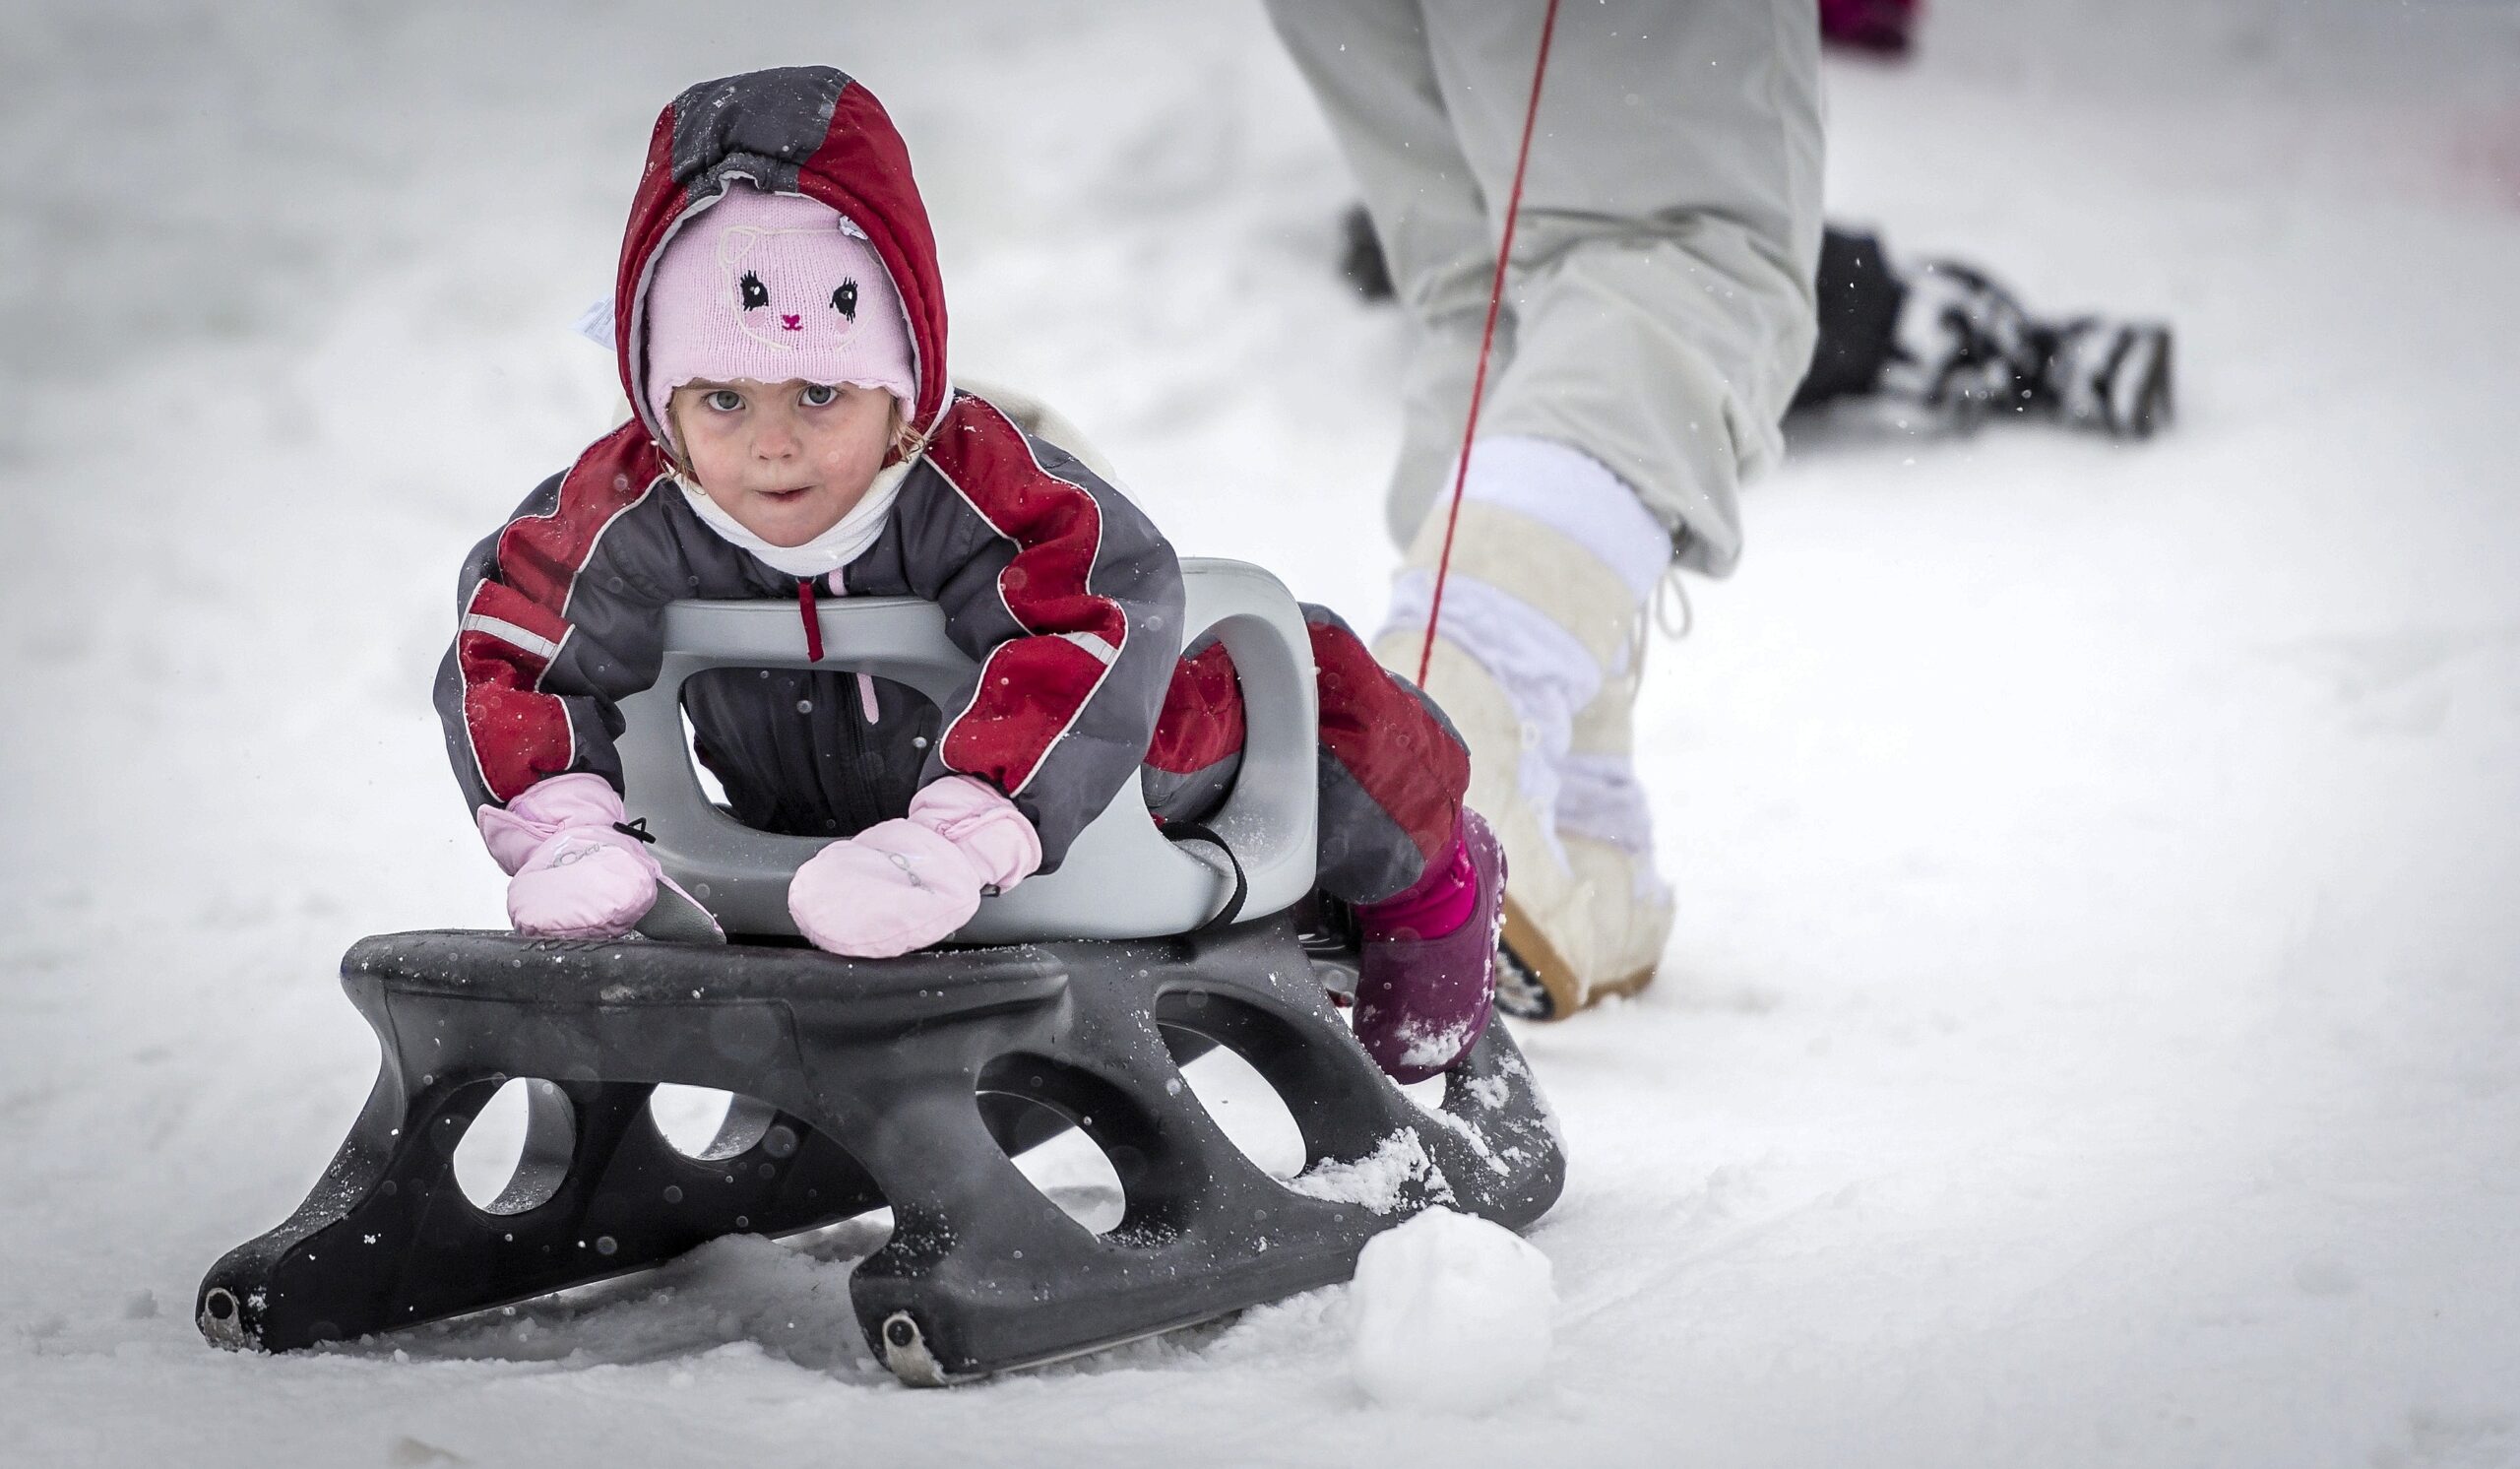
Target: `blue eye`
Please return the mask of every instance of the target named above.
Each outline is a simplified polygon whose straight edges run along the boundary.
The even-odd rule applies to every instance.
[[[836,402],[840,395],[840,390],[835,386],[819,384],[808,384],[800,391],[800,400],[808,407],[824,407]]]
[[[741,394],[729,388],[720,388],[705,394],[703,400],[704,404],[712,410],[723,413],[732,413],[740,410],[745,406]]]

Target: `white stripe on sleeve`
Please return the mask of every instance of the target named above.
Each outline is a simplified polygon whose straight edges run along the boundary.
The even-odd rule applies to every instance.
[[[1056,635],[1086,650],[1106,668],[1117,658],[1119,650],[1107,640],[1096,633],[1084,631],[1069,631]]]
[[[466,612],[460,619],[460,630],[481,632],[548,662],[557,655],[559,645],[507,620],[476,612]]]

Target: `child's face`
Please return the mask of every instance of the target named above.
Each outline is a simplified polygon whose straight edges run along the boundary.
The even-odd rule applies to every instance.
[[[745,379],[728,382],[694,381],[673,391],[670,402],[674,430],[703,492],[744,528],[779,547],[804,544],[836,525],[866,493],[896,430],[895,399],[883,390],[845,385],[834,387],[791,380],[776,385]]]

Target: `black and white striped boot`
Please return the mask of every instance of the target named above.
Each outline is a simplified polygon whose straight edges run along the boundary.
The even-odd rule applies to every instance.
[[[2169,422],[2174,409],[2172,333],[2165,324],[2118,322],[2089,316],[2068,323],[2052,332],[2039,379],[2039,396],[2069,424],[2095,428],[2120,437],[2145,438]]]
[[[2037,327],[2011,294],[1974,268],[1948,261],[1927,263],[1904,279],[1889,353],[1878,378],[1881,392],[1950,415],[1965,428],[1993,414],[2026,412],[2034,405],[2043,354]]]
[[[1972,267],[1948,261],[1929,263],[1905,280],[1889,359],[1880,372],[1881,389],[1950,415],[1965,427],[2003,413],[2047,417],[2127,438],[2146,438],[2169,421],[2174,408],[2172,331],[2165,325],[2086,316],[2055,324],[2034,320],[2011,293]]]

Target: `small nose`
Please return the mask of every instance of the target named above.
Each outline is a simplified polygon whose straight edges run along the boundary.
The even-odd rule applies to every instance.
[[[796,331],[801,329],[801,316],[793,314],[783,314],[782,319],[785,330]]]

